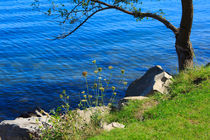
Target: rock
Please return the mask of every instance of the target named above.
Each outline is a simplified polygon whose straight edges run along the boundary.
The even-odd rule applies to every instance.
[[[104,123],[102,126],[103,129],[109,131],[116,128],[123,128],[126,126],[117,122],[113,122],[107,125],[107,123]]]
[[[20,127],[16,125],[6,124],[0,124],[0,140],[28,140],[30,139],[29,132],[27,129],[20,128]]]
[[[43,114],[38,111],[36,111],[36,114],[38,115],[32,116],[27,118],[19,117],[14,120],[6,120],[1,122],[0,125],[0,136],[2,140],[26,140],[30,139],[29,135],[32,134],[35,136],[35,135],[39,135],[41,132],[41,128],[39,127],[45,127],[50,125],[48,122],[49,118],[50,120],[49,114],[48,114],[45,112],[47,114],[43,115]],[[36,117],[39,116],[41,117]]]
[[[109,113],[111,109],[109,107],[105,106],[99,106],[101,107],[97,106],[99,107],[94,107],[88,108],[85,110],[77,110],[77,112],[80,118],[82,118],[82,121],[87,124],[90,123],[91,119],[91,117],[97,113],[98,113],[102,116],[103,116]]]
[[[151,68],[140,78],[131,83],[128,88],[126,92],[126,97],[131,96],[147,96],[152,94],[156,91],[160,92],[161,93],[167,93],[168,86],[171,81],[172,76],[170,75],[162,69],[162,67],[157,65],[157,66]]]
[[[131,100],[143,100],[148,99],[148,97],[140,96],[128,96],[130,97],[125,97],[121,99],[120,100],[118,103],[118,109],[120,109],[124,106],[128,104],[126,103]]]

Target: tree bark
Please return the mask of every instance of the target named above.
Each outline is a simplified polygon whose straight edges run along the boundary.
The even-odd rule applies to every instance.
[[[191,42],[190,41],[190,37],[193,20],[193,0],[182,0],[182,17],[179,30],[177,34],[176,35],[176,42],[175,44],[176,50],[178,57],[179,69],[180,71],[188,68],[192,68],[193,66],[193,58],[194,54]]]

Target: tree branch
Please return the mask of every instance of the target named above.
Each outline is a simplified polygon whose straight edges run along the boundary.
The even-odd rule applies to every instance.
[[[98,3],[99,3],[108,7],[113,8],[128,14],[131,15],[133,15],[135,17],[141,17],[139,18],[149,17],[157,20],[163,23],[167,28],[171,29],[174,33],[176,36],[178,33],[178,29],[167,20],[159,15],[151,13],[147,13],[135,12],[128,11],[120,7],[108,4],[104,2],[97,0],[90,0]]]
[[[63,21],[63,25],[69,17],[72,12],[81,4],[83,3],[81,2],[80,2],[67,14],[65,20]]]
[[[176,36],[178,33],[178,29],[167,20],[161,16],[156,14],[151,13],[147,13],[135,12],[134,15],[134,17],[141,17],[139,18],[149,17],[157,20],[161,22],[168,28],[173,31]]]
[[[62,39],[72,34],[73,33],[79,28],[90,18],[95,14],[98,12],[108,9],[112,9],[109,7],[104,7],[106,8],[102,8],[98,10],[97,10],[90,15],[81,23],[73,30],[67,34],[64,34],[55,38],[56,39],[53,39],[51,40]]]
[[[142,18],[148,17],[151,18],[155,19],[161,22],[162,23],[168,28],[173,31],[175,35],[177,35],[179,31],[178,29],[167,20],[159,15],[151,13],[144,13],[136,11],[134,12],[129,11],[117,6],[108,4],[104,2],[97,0],[90,0],[92,1],[103,5],[107,7],[103,8],[97,10],[90,15],[81,23],[73,30],[70,32],[66,34],[61,35],[57,37],[54,39],[52,40],[58,39],[62,39],[72,34],[73,33],[79,28],[90,18],[95,14],[101,11],[108,9],[115,9],[125,13],[133,16],[137,18],[137,17]],[[69,14],[72,13],[75,8],[69,13]],[[75,6],[76,8],[79,4]],[[70,15],[67,15],[67,16],[68,17]]]

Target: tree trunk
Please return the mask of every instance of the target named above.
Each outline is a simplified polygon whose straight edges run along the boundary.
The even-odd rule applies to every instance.
[[[175,43],[176,50],[178,57],[179,69],[180,71],[185,69],[188,68],[192,68],[193,66],[193,59],[194,53],[192,47],[192,45],[190,41],[190,37],[192,25],[193,19],[193,1],[191,0],[182,0],[182,17],[179,30],[176,36],[176,45]]]
[[[182,44],[180,40],[177,39],[176,42],[176,46],[175,44],[177,55],[178,55],[179,71],[189,68],[192,68],[193,66],[193,59],[194,53],[193,51],[191,42],[189,42],[186,44]]]

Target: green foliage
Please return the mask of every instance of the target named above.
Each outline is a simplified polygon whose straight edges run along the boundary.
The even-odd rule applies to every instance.
[[[184,71],[174,77],[173,82],[170,86],[170,94],[165,95],[158,93],[145,100],[128,102],[128,106],[123,107],[122,110],[112,112],[104,118],[102,117],[101,112],[95,112],[91,117],[91,123],[87,124],[83,123],[82,118],[78,116],[76,112],[68,110],[65,115],[60,115],[59,113],[55,112],[51,120],[52,126],[45,130],[41,139],[88,139],[86,138],[102,140],[106,139],[108,140],[135,139],[210,139],[209,133],[210,113],[209,114],[210,106],[210,91],[209,87],[210,67],[207,67],[199,67],[189,70]],[[116,121],[125,124],[127,128],[121,129],[115,129],[109,132],[105,132],[100,128],[100,124],[103,119],[108,122]],[[68,97],[64,91],[61,96],[64,102],[67,101]],[[83,77],[87,77],[88,73],[83,73]],[[64,108],[68,108],[68,105],[64,104]],[[97,69],[98,71],[102,71],[102,69]],[[123,69],[120,73],[124,73]],[[62,108],[58,108],[58,111]]]
[[[93,113],[91,117],[91,124],[95,127],[99,127],[101,124],[102,120],[102,116],[100,111],[97,111]]]
[[[145,110],[149,110],[147,109],[154,106],[158,103],[156,101],[151,98],[150,99],[142,100],[141,101],[137,100],[131,101],[126,104],[129,104],[125,106],[120,110],[111,112],[108,116],[107,115],[106,121],[111,122],[117,122],[125,124],[127,124],[135,122],[139,122],[139,120],[142,120],[143,114]]]
[[[156,99],[159,103],[158,105],[144,112],[143,116],[143,120],[136,120],[135,116],[136,115],[131,114],[132,108],[129,112],[126,108],[121,112],[115,113],[115,117],[120,119],[116,119],[127,124],[125,129],[116,129],[109,132],[105,132],[98,136],[89,139],[110,140],[122,140],[141,139],[204,139],[210,139],[209,133],[210,113],[209,114],[210,106],[210,91],[209,87],[210,67],[198,67],[191,70],[187,70],[174,77],[173,82],[170,87],[171,94],[165,95],[157,94],[150,98]],[[135,103],[131,103],[131,106],[134,106],[133,111],[134,113],[139,107],[137,102]],[[128,116],[124,115],[125,119],[123,119],[120,118],[123,113],[127,114]],[[126,119],[130,120],[134,120],[136,121],[127,121]]]
[[[47,127],[43,132],[41,139],[56,139],[54,140],[61,139],[67,140],[72,139],[85,139],[88,137],[95,135],[101,131],[102,131],[100,124],[102,121],[102,112],[101,112],[97,110],[92,114],[90,119],[91,119],[89,123],[85,122],[77,112],[77,110],[70,110],[69,100],[69,96],[67,95],[66,90],[62,90],[64,91],[60,94],[60,99],[61,99],[63,103],[64,104],[60,106],[54,111],[53,109],[51,112],[51,116],[50,120],[51,126]],[[103,76],[103,69],[102,67],[98,67],[96,63],[96,60],[91,61],[94,65],[95,69],[93,70],[94,76],[94,80],[93,84],[89,85],[87,78],[89,74],[88,72],[84,71],[82,74],[85,80],[86,86],[86,90],[82,91],[80,94],[80,102],[77,106],[85,111],[90,107],[100,106],[104,106],[106,101],[104,101],[104,97],[106,93],[111,92],[112,93],[110,98],[109,99],[107,104],[111,106],[111,105],[115,103],[118,89],[118,87],[113,85],[118,85],[115,83],[111,83],[112,77],[112,73],[113,67],[111,66],[108,67],[110,73],[108,77]],[[127,83],[124,78],[125,70],[122,69],[120,72],[121,74],[121,79],[118,84],[124,87],[125,90]],[[65,112],[64,114],[61,112]]]

